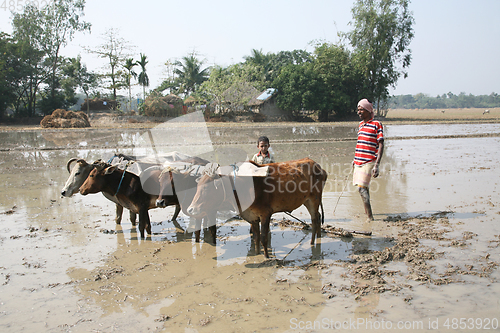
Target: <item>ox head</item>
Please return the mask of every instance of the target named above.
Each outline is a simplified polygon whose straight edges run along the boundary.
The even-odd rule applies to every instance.
[[[156,205],[163,208],[167,206],[169,201],[169,197],[174,195],[173,178],[173,173],[175,170],[168,168],[164,168],[166,169],[161,170],[159,176],[159,181],[160,187],[158,199],[156,201]]]
[[[65,185],[61,191],[61,195],[64,197],[70,197],[74,194],[77,193],[81,185],[83,184],[94,167],[93,165],[89,164],[83,159],[72,158],[68,161],[67,165],[67,169],[70,174],[67,180]],[[71,170],[71,164],[76,161],[76,163]]]
[[[198,181],[196,192],[192,201],[186,212],[191,216],[196,217],[204,217],[208,212],[218,208],[224,200],[225,196],[225,190],[223,182],[223,178],[217,175],[210,175],[204,174]]]
[[[196,176],[192,175],[188,172],[183,172],[177,168],[167,167],[159,172],[159,196],[156,202],[157,207],[165,207],[173,204],[173,202],[178,202],[185,213],[192,200],[196,192],[197,187]]]
[[[93,168],[89,175],[80,188],[80,194],[85,195],[92,193],[97,193],[103,190],[105,186],[106,182],[106,175],[112,174],[116,169],[118,165],[111,166],[108,164],[101,161],[97,161],[92,164]]]
[[[235,176],[235,170],[234,166],[229,168],[230,172],[228,173],[225,167],[220,168],[218,164],[212,163],[207,166],[202,177],[198,181],[196,192],[192,201],[187,210],[188,214],[194,217],[201,217],[206,215],[215,210],[220,211],[244,211],[250,207],[254,201],[256,197],[253,176]]]

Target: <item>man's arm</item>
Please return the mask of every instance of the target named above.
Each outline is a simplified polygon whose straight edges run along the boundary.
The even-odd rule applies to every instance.
[[[374,168],[373,167],[372,174],[375,179],[376,178],[379,176],[379,166],[381,159],[383,155],[384,149],[384,140],[381,140],[379,143],[379,148],[378,152],[377,157]]]

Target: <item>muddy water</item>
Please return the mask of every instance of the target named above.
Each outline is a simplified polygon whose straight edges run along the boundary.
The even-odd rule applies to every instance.
[[[317,246],[309,246],[310,232],[279,225],[284,216],[276,213],[271,230],[271,247],[274,260],[266,260],[253,250],[248,224],[240,221],[223,222],[230,216],[219,216],[218,241],[216,247],[204,242],[196,244],[189,232],[189,219],[183,215],[175,225],[171,220],[173,208],[150,210],[153,236],[141,241],[125,214],[121,227],[114,224],[114,205],[99,194],[61,199],[59,193],[67,177],[66,162],[71,156],[92,160],[111,157],[115,151],[132,154],[147,153],[149,148],[140,145],[144,132],[137,130],[37,131],[0,133],[0,244],[3,252],[0,261],[0,331],[5,332],[109,332],[116,331],[203,332],[268,331],[277,332],[349,330],[393,330],[428,331],[432,329],[460,331],[460,318],[466,318],[465,331],[478,331],[479,326],[496,329],[500,318],[500,292],[498,267],[485,275],[461,274],[458,283],[436,284],[406,278],[408,267],[403,261],[392,261],[385,264],[386,269],[401,272],[386,279],[388,284],[397,283],[402,289],[381,293],[355,294],[350,289],[359,283],[344,266],[353,256],[392,247],[401,229],[389,221],[396,216],[421,217],[446,210],[447,236],[462,241],[467,231],[475,235],[459,246],[449,246],[449,242],[425,239],[420,242],[439,255],[429,263],[438,274],[452,266],[484,268],[486,260],[497,262],[500,257],[499,137],[473,137],[477,134],[498,133],[498,126],[465,125],[461,138],[435,138],[435,133],[452,134],[458,129],[444,125],[426,125],[425,130],[419,127],[387,126],[387,135],[417,137],[422,139],[388,140],[380,178],[373,182],[371,192],[376,221],[369,223],[364,218],[360,198],[348,179],[356,132],[349,126],[306,126],[266,128],[266,133],[257,127],[208,128],[212,144],[203,156],[221,163],[232,163],[255,152],[255,138],[262,134],[268,134],[277,160],[282,161],[309,156],[321,164],[329,175],[324,197],[325,223],[350,230],[373,231],[372,237],[341,238],[324,235]],[[300,219],[308,220],[307,210],[300,208],[292,213]]]

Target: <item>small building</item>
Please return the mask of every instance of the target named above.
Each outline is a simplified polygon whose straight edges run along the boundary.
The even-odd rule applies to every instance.
[[[266,116],[277,117],[286,117],[291,116],[291,113],[280,109],[276,103],[276,94],[277,90],[273,88],[268,88],[257,96],[251,99],[247,104],[254,113],[258,113]]]

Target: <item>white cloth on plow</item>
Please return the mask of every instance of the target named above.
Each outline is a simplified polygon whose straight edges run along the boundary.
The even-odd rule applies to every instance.
[[[226,166],[220,166],[216,163],[208,163],[205,169],[205,174],[210,176],[216,174],[220,176],[227,176],[250,177],[267,177],[269,170],[269,166],[260,167],[253,164],[249,162],[239,162],[234,164]]]
[[[112,165],[118,165],[119,169],[128,171],[138,176],[140,176],[144,170],[152,166],[156,165],[160,165],[164,167],[174,164],[178,161],[186,159],[193,157],[192,156],[175,151],[165,154],[151,156],[141,157],[134,161],[127,160],[122,157],[115,156],[108,162]],[[192,165],[187,163],[183,163],[186,165]]]

